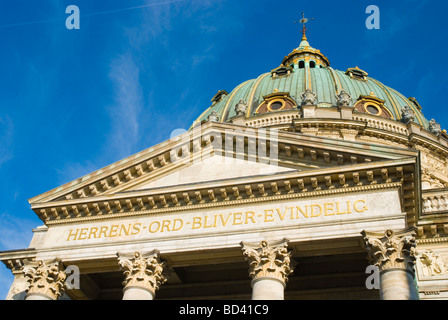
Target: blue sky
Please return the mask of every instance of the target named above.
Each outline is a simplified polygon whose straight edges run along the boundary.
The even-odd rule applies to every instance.
[[[41,222],[30,209],[28,199],[166,140],[175,129],[188,127],[210,104],[210,100],[218,90],[230,91],[239,84],[279,66],[284,56],[298,46],[301,37],[300,26],[292,22],[299,20],[301,10],[314,19],[308,25],[308,40],[312,46],[319,49],[328,57],[333,68],[341,70],[357,66],[385,84],[400,91],[407,97],[417,97],[427,119],[435,118],[444,128],[448,128],[448,117],[444,110],[447,82],[446,45],[448,4],[442,1],[406,0],[397,1],[369,0],[312,1],[260,0],[146,0],[20,0],[12,1],[0,0],[0,7],[0,123],[0,176],[2,181],[0,193],[0,250],[27,248],[33,231]],[[70,5],[78,6],[81,13],[79,30],[67,30],[65,8]],[[367,5],[380,7],[380,30],[368,30],[365,25]],[[1,263],[0,268],[0,300],[5,297],[12,280],[11,272]]]

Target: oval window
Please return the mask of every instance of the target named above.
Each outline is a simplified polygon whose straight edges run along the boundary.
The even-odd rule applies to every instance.
[[[366,108],[369,113],[375,115],[379,114],[380,110],[378,109],[379,108],[373,105],[367,105]]]
[[[271,104],[270,105],[270,109],[274,111],[277,110],[281,109],[283,107],[283,103],[279,101],[275,101]]]

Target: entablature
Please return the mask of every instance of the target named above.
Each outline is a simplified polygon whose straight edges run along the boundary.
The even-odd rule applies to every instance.
[[[397,188],[403,191],[403,211],[408,213],[408,222],[415,222],[419,211],[419,201],[415,197],[418,192],[415,188],[416,184],[412,159],[407,159],[400,161],[388,161],[377,163],[359,164],[344,168],[340,167],[313,170],[247,179],[244,183],[236,181],[232,184],[223,182],[201,185],[149,190],[143,190],[116,194],[113,198],[100,197],[58,202],[48,204],[36,205],[34,209],[47,225],[66,223],[76,223],[84,221],[178,211],[186,211],[201,208],[223,206],[229,206],[245,203],[275,201],[287,199],[331,195],[331,194],[361,192],[378,190],[386,188]]]

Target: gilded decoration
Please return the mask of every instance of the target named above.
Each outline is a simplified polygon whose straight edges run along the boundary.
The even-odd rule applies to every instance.
[[[389,110],[384,106],[385,100],[379,99],[372,92],[368,95],[361,95],[358,100],[354,105],[354,109],[359,112],[364,113],[388,119],[392,119],[393,117]]]
[[[279,280],[284,284],[288,281],[288,276],[293,272],[290,261],[291,253],[287,248],[289,242],[286,238],[280,241],[274,242],[261,241],[260,243],[251,243],[241,242],[242,250],[244,257],[249,263],[249,274],[253,282],[262,278],[273,278]]]
[[[255,113],[260,114],[277,111],[289,110],[297,107],[296,103],[290,97],[289,93],[285,92],[279,92],[276,88],[273,93],[263,97],[264,101],[258,106]]]

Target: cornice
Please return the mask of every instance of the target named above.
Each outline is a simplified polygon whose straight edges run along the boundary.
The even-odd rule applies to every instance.
[[[19,273],[23,272],[22,267],[27,263],[35,260],[36,254],[37,253],[35,248],[29,248],[25,249],[16,250],[0,251],[0,259],[6,266],[9,269],[14,273]]]
[[[413,216],[419,211],[417,207],[419,201],[409,200],[415,195],[414,164],[408,159],[396,165],[392,161],[387,165],[377,167],[372,163],[370,167],[362,164],[357,167],[353,166],[339,167],[313,174],[307,171],[280,175],[263,180],[259,178],[230,184],[200,185],[185,189],[169,189],[164,190],[156,189],[152,192],[147,190],[118,194],[106,199],[102,198],[80,199],[84,202],[70,203],[49,203],[46,208],[35,209],[42,220],[48,225],[80,222],[84,221],[178,211],[194,210],[213,207],[239,205],[246,203],[275,201],[296,198],[321,196],[331,194],[357,192],[363,192],[385,188],[400,188],[404,193],[403,210],[410,213],[409,221],[414,220]]]
[[[182,166],[182,160],[178,161],[179,156],[190,160],[197,154],[210,152],[211,145],[222,151],[226,146],[225,135],[229,131],[234,130],[231,143],[235,145],[241,141],[246,149],[255,149],[260,148],[256,142],[258,129],[231,124],[215,123],[208,123],[198,130],[194,130],[169,141],[144,151],[57,188],[29,200],[32,206],[37,203],[59,200],[66,200],[96,196],[110,193],[116,190],[121,190],[124,185],[128,186],[168,170],[173,167],[173,161]],[[314,148],[316,156],[323,149],[339,150],[340,157],[344,158],[344,152],[351,154],[351,161],[356,158],[356,162],[365,161],[358,156],[369,154],[378,157],[394,157],[396,153],[390,152],[390,148],[377,146],[370,148],[367,143],[351,142],[340,140],[306,136],[284,131],[271,132],[278,141],[270,141],[271,137],[267,137],[265,143],[266,153],[271,147],[278,149],[280,157],[282,153],[287,157],[293,153],[298,153],[299,159],[301,153],[306,152],[305,147]],[[219,147],[213,139],[220,136],[223,144]],[[403,149],[400,153],[411,153]],[[328,156],[324,154],[323,160]]]
[[[103,196],[91,197],[60,201],[37,203],[32,206],[33,210],[38,210],[56,206],[68,206],[93,203],[96,202],[115,200],[124,200],[133,197],[142,197],[151,194],[166,194],[186,192],[194,192],[198,190],[213,189],[225,187],[234,187],[240,185],[279,182],[296,178],[309,179],[316,178],[320,176],[329,176],[338,174],[342,174],[346,176],[358,172],[384,169],[410,165],[415,164],[415,159],[409,157],[401,159],[373,162],[356,163],[345,166],[309,169],[304,171],[297,171],[264,176],[247,177],[212,181],[187,185],[161,187],[157,188],[125,191]]]
[[[292,132],[280,131],[271,132],[275,137],[276,141],[265,140],[266,152],[274,150],[278,153],[278,165],[293,166],[298,164],[315,163],[318,168],[265,177],[250,177],[242,180],[226,180],[203,183],[190,186],[184,186],[135,191],[128,191],[130,187],[156,177],[155,172],[166,173],[188,164],[190,158],[186,156],[186,163],[181,161],[172,163],[168,157],[172,155],[173,150],[182,152],[174,156],[178,157],[185,151],[190,157],[193,152],[213,153],[223,153],[228,131],[233,132],[230,143],[236,148],[237,143],[242,143],[246,154],[238,154],[247,160],[248,150],[257,150],[257,129],[232,124],[216,123],[207,123],[197,131],[191,132],[121,161],[118,165],[107,166],[107,171],[101,170],[85,177],[83,183],[56,192],[57,198],[50,195],[33,198],[32,208],[47,225],[54,224],[118,217],[125,213],[135,214],[139,212],[146,214],[171,210],[188,210],[195,204],[197,208],[206,203],[231,205],[245,197],[254,198],[265,197],[266,189],[273,197],[283,192],[313,196],[313,192],[325,193],[321,191],[341,188],[341,192],[349,191],[345,188],[363,186],[357,190],[366,190],[365,186],[401,181],[403,185],[404,202],[409,214],[409,223],[415,223],[421,211],[419,184],[420,166],[418,155],[416,150],[297,134]],[[100,190],[98,185],[107,175],[120,181],[106,190]],[[360,121],[351,121],[352,125],[362,126]],[[335,122],[346,125],[342,119]],[[352,181],[349,183],[341,183],[341,181]],[[277,198],[271,197],[269,201]]]
[[[411,133],[409,136],[409,141],[412,143],[420,145],[440,154],[441,155],[445,157],[448,157],[448,147],[441,144],[439,140],[435,140],[415,133]]]
[[[435,244],[443,243],[447,243],[448,241],[448,237],[436,237],[434,238],[424,238],[418,239],[416,240],[417,244],[418,245]]]
[[[305,198],[309,198],[339,194],[346,194],[391,189],[398,189],[402,187],[401,183],[396,182],[394,183],[390,183],[378,185],[368,185],[364,186],[348,187],[336,189],[313,191],[300,193],[276,195],[264,196],[234,200],[224,200],[217,202],[200,203],[194,204],[170,207],[166,207],[148,210],[122,211],[124,212],[107,215],[85,216],[75,218],[60,220],[49,220],[46,224],[50,226],[53,225],[70,224],[91,221],[98,221],[128,217],[137,217],[143,215],[161,214],[166,213],[181,212],[185,212],[210,208],[227,207],[237,206],[254,203],[264,203],[276,201]]]

